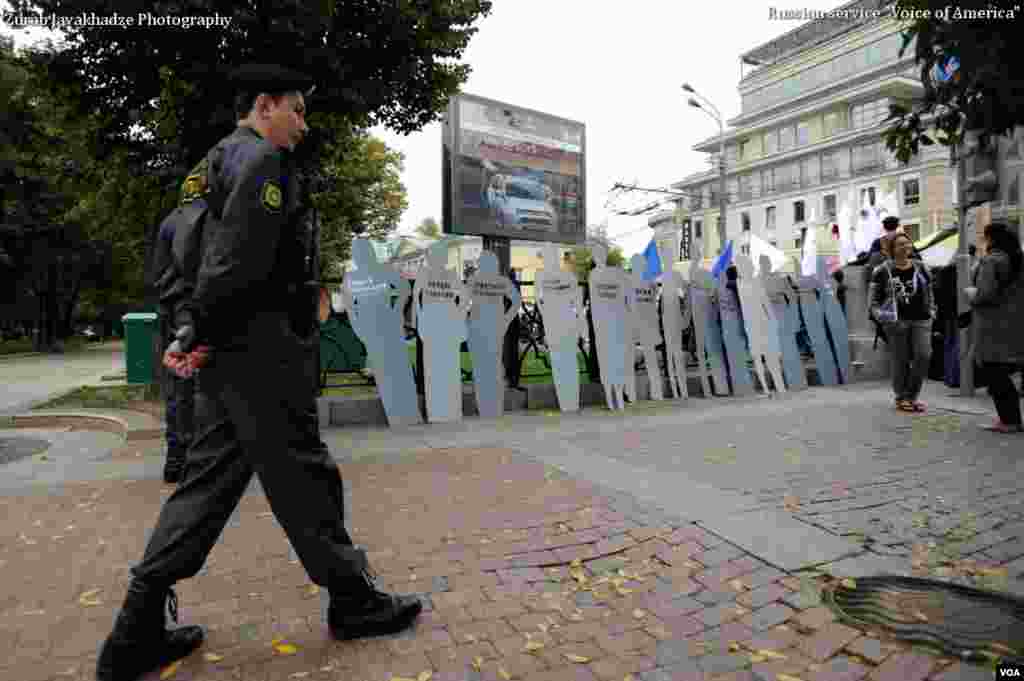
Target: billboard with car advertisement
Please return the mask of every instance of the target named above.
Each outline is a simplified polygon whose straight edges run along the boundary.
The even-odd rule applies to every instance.
[[[582,123],[462,93],[451,98],[443,127],[444,231],[451,234],[492,236],[580,245],[585,239],[585,129]]]

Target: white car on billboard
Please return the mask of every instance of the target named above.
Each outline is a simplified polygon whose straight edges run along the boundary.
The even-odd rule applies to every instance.
[[[511,226],[518,227],[541,227],[551,229],[556,227],[555,214],[548,200],[549,193],[543,184],[534,180],[511,176],[503,176],[501,182],[494,186],[493,198],[491,205],[497,224],[501,227]]]

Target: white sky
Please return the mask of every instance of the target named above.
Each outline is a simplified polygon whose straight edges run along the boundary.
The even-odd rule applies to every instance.
[[[608,216],[609,234],[630,255],[643,249],[653,234],[646,226],[647,217],[610,216],[605,206],[608,191],[617,181],[660,188],[707,167],[704,155],[690,150],[695,143],[717,133],[717,125],[709,116],[687,105],[680,85],[686,81],[716,105],[727,121],[739,113],[739,55],[796,27],[803,22],[769,19],[769,10],[826,10],[841,6],[843,0],[795,0],[791,5],[739,0],[687,3],[666,0],[634,0],[626,4],[586,0],[495,0],[491,15],[481,21],[462,59],[473,69],[462,91],[586,123],[587,137],[587,222],[594,226]],[[409,234],[424,217],[442,218],[440,124],[433,124],[406,137],[378,127],[372,131],[406,156],[402,180],[408,192],[409,205],[398,231]],[[635,207],[654,195],[626,197],[617,207]],[[25,33],[18,33],[17,44],[32,42]]]
[[[462,59],[474,69],[462,91],[583,122],[586,126],[587,223],[594,226],[608,216],[609,234],[630,255],[644,249],[654,232],[646,227],[647,216],[610,216],[605,206],[608,191],[617,181],[658,189],[708,167],[704,155],[690,150],[693,145],[719,131],[713,118],[688,105],[680,84],[687,82],[717,107],[727,121],[739,113],[740,55],[802,24],[798,21],[769,20],[769,8],[825,10],[842,6],[842,0],[800,0],[789,5],[739,0],[687,3],[664,0],[636,0],[624,3],[583,0],[495,0],[491,15],[482,20]],[[406,155],[403,177],[410,205],[402,218],[400,232],[409,233],[425,217],[441,218],[442,201],[440,124],[434,124],[406,137],[378,127],[373,132]],[[655,195],[624,197],[617,207],[637,207]]]

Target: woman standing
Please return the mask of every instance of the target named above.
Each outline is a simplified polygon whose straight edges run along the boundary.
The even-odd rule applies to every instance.
[[[975,361],[983,366],[988,382],[988,388],[999,417],[994,424],[984,429],[1002,433],[1018,433],[1022,431],[1022,419],[1018,392],[1010,376],[1024,367],[1024,281],[1022,277],[1022,249],[1018,239],[1004,224],[992,223],[984,228],[983,243],[986,253],[980,260],[973,279],[973,285],[964,290],[971,303]]]
[[[882,324],[887,338],[896,408],[908,412],[923,412],[926,406],[918,400],[929,366],[931,354],[931,327],[934,316],[931,282],[923,263],[911,259],[914,244],[906,234],[898,233],[891,238],[890,245],[892,257],[875,268],[869,291],[873,318]]]

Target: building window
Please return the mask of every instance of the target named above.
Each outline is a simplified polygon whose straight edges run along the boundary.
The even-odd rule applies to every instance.
[[[797,146],[804,146],[810,144],[810,137],[811,127],[809,122],[805,121],[798,124],[796,128],[796,142]]]
[[[746,244],[740,246],[741,254],[744,255],[749,256],[750,254],[750,246]]]
[[[766,133],[764,139],[764,151],[766,155],[775,154],[779,150],[778,131],[773,131]]]
[[[844,116],[842,111],[832,111],[824,115],[823,122],[823,132],[825,137],[830,137],[839,134],[845,130]]]
[[[829,152],[824,152],[821,157],[821,177],[823,181],[835,179],[839,177],[839,151],[831,151]]]
[[[765,226],[766,230],[776,230],[776,206],[770,206],[765,208]]]
[[[761,172],[762,184],[762,194],[768,194],[774,192],[775,188],[774,178],[772,170],[766,170]]]
[[[903,206],[909,206],[918,205],[920,202],[920,187],[918,178],[905,178],[902,182]]]
[[[823,213],[826,217],[826,219],[835,220],[837,216],[837,197],[833,194],[823,196]]]
[[[786,191],[792,187],[796,178],[794,176],[794,165],[786,164],[777,167],[773,169],[774,179],[774,186],[777,191]]]
[[[750,150],[749,140],[744,140],[738,143],[738,157],[740,161],[748,159]]]
[[[779,150],[783,152],[792,149],[795,144],[795,128],[792,126],[787,126],[780,129],[779,134]]]
[[[751,225],[749,213],[743,212],[741,215],[741,221],[742,231],[749,232],[751,228]]]
[[[812,186],[818,184],[820,180],[820,159],[816,156],[811,156],[803,159],[801,163],[801,182],[803,186]]]
[[[750,174],[745,174],[739,177],[739,201],[747,201],[751,200],[753,196],[752,187],[753,176]]]
[[[690,259],[692,236],[692,222],[689,220],[684,220],[681,231],[679,260],[687,261]]]
[[[793,202],[794,223],[800,223],[804,222],[806,218],[805,213],[805,202],[801,200]]]
[[[876,187],[867,187],[860,190],[860,203],[862,207],[865,203],[865,199],[867,199],[868,205],[874,207],[876,204]]]
[[[769,242],[771,246],[776,247],[778,246],[778,244],[777,240],[772,240]]]
[[[698,220],[693,223],[694,225],[694,238],[698,239],[702,239],[702,221]]]
[[[854,172],[864,174],[875,172],[881,169],[883,165],[882,142],[878,141],[853,147],[853,156]]]
[[[874,126],[886,119],[889,115],[889,98],[882,98],[874,101],[853,105],[851,108],[851,122],[853,129],[861,129]]]

